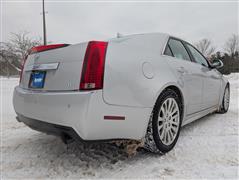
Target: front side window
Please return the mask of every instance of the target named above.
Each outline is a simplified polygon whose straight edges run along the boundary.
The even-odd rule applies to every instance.
[[[190,44],[186,44],[186,45],[190,51],[195,61],[200,64],[204,66],[208,67],[208,63],[206,59],[192,46]]]
[[[187,52],[187,51],[181,41],[173,39],[170,39],[168,43],[168,45],[170,48],[173,54],[173,56],[179,59],[187,60],[190,61],[190,58],[188,53]]]

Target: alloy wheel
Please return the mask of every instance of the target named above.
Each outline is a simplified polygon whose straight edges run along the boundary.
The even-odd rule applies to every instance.
[[[160,109],[158,117],[158,131],[160,139],[164,145],[169,145],[173,142],[177,135],[178,129],[179,131],[180,119],[180,113],[178,105],[174,98],[169,98],[165,100]]]

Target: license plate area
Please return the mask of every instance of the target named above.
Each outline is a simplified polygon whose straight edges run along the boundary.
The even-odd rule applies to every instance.
[[[32,71],[31,76],[30,74],[29,88],[38,89],[40,89],[44,87],[45,78],[46,74],[46,71]]]

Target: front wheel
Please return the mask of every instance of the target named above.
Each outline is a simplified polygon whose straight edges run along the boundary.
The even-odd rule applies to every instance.
[[[222,100],[222,104],[221,102],[219,113],[226,113],[227,112],[229,108],[230,98],[230,90],[229,85],[227,85],[224,91],[223,99]]]
[[[179,98],[177,94],[173,90],[169,89],[167,89],[160,95],[156,103],[151,117],[150,120],[145,139],[145,149],[146,149],[152,152],[158,152],[165,153],[171,150],[175,145],[177,141],[180,132],[182,117],[182,103]]]

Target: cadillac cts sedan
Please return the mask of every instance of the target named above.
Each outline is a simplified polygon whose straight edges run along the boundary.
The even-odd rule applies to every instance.
[[[210,63],[194,46],[185,41],[163,33],[151,33],[126,36],[104,41],[91,41],[73,45],[63,44],[58,44],[34,47],[30,51],[24,62],[21,75],[19,86],[15,87],[13,100],[14,108],[17,114],[17,120],[36,130],[61,136],[63,140],[79,139],[85,141],[93,141],[122,139],[143,140],[145,148],[150,151],[165,153],[171,150],[177,142],[181,127],[210,113],[217,112],[226,113],[229,107],[230,91],[230,84],[217,69],[222,67],[223,63],[219,60]]]

